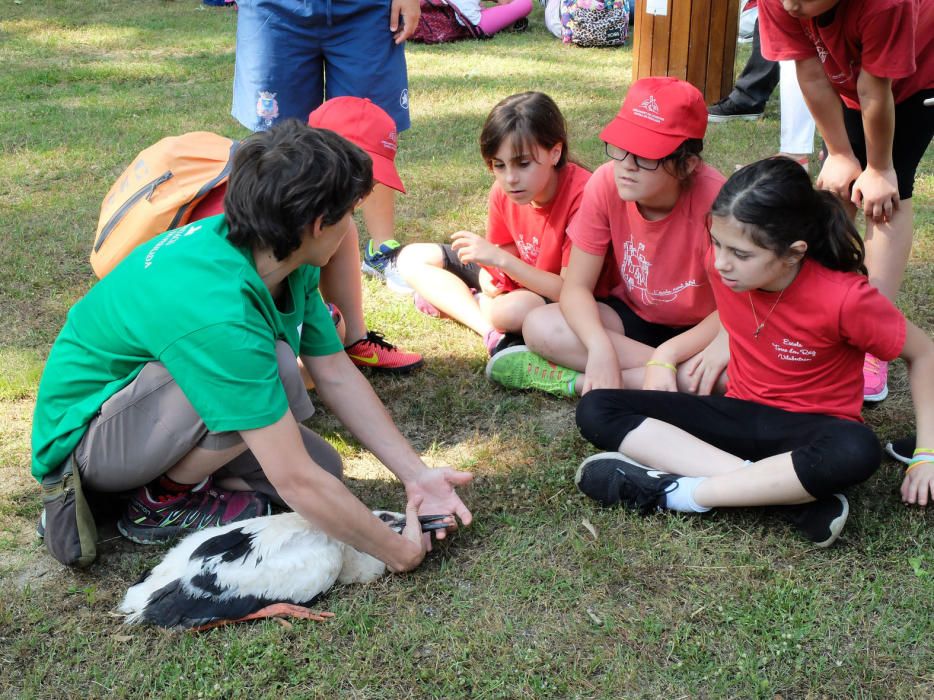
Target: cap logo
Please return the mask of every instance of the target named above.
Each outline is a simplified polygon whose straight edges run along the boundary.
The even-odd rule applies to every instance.
[[[395,152],[397,151],[397,135],[395,130],[389,132],[388,136],[385,139],[381,140],[381,145],[386,149]]]
[[[633,115],[639,116],[657,124],[663,123],[666,119],[659,114],[659,107],[653,95],[651,95],[641,102],[639,107],[633,108]]]

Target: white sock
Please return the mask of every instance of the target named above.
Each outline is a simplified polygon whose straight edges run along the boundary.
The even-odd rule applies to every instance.
[[[665,506],[667,509],[682,512],[691,512],[700,513],[709,511],[710,507],[705,507],[698,505],[694,499],[694,493],[698,485],[708,477],[682,477],[676,480],[677,488],[673,489],[666,494],[666,502]]]

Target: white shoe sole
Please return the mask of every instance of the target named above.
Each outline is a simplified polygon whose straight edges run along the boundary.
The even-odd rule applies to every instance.
[[[849,515],[849,506],[848,499],[842,494],[832,494],[843,503],[843,512],[831,522],[829,526],[831,533],[830,537],[821,542],[815,543],[818,548],[827,548],[836,541],[843,530]]]
[[[708,123],[725,123],[731,121],[741,120],[750,121],[756,121],[763,117],[762,113],[758,114],[726,115],[728,116],[718,115],[714,115],[708,114]]]
[[[886,383],[881,392],[874,394],[864,394],[864,402],[875,403],[880,402],[886,399],[889,393],[888,387]]]

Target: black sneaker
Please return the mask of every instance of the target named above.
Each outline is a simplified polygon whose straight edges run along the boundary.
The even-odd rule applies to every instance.
[[[913,435],[890,442],[886,444],[885,450],[891,457],[900,462],[907,465],[911,462],[916,446],[916,436]]]
[[[529,21],[527,17],[523,17],[515,22],[512,26],[510,31],[514,33],[518,33],[525,32],[529,27]]]
[[[491,357],[508,348],[524,344],[524,340],[521,333],[506,332],[494,347],[490,353]]]
[[[764,109],[744,108],[737,105],[728,97],[727,97],[708,107],[708,123],[720,123],[735,120],[746,120],[753,121],[762,117],[764,113]]]
[[[805,538],[822,548],[828,547],[835,542],[843,530],[849,514],[849,506],[847,498],[842,494],[834,494],[813,502],[789,507],[785,510],[784,518],[798,529]]]
[[[654,510],[664,510],[666,494],[677,487],[676,477],[667,473],[647,468],[628,459],[618,452],[605,452],[587,458],[580,466],[575,477],[575,482],[581,492],[605,506],[611,506],[620,503],[644,515]]]

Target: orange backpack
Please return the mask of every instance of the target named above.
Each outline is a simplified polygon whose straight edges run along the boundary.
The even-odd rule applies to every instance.
[[[180,136],[164,138],[140,153],[114,183],[103,202],[90,262],[95,273],[101,278],[111,271],[133,248],[159,234],[186,224],[194,208],[210,191],[228,178],[234,153],[239,142],[208,132],[191,132]]]

